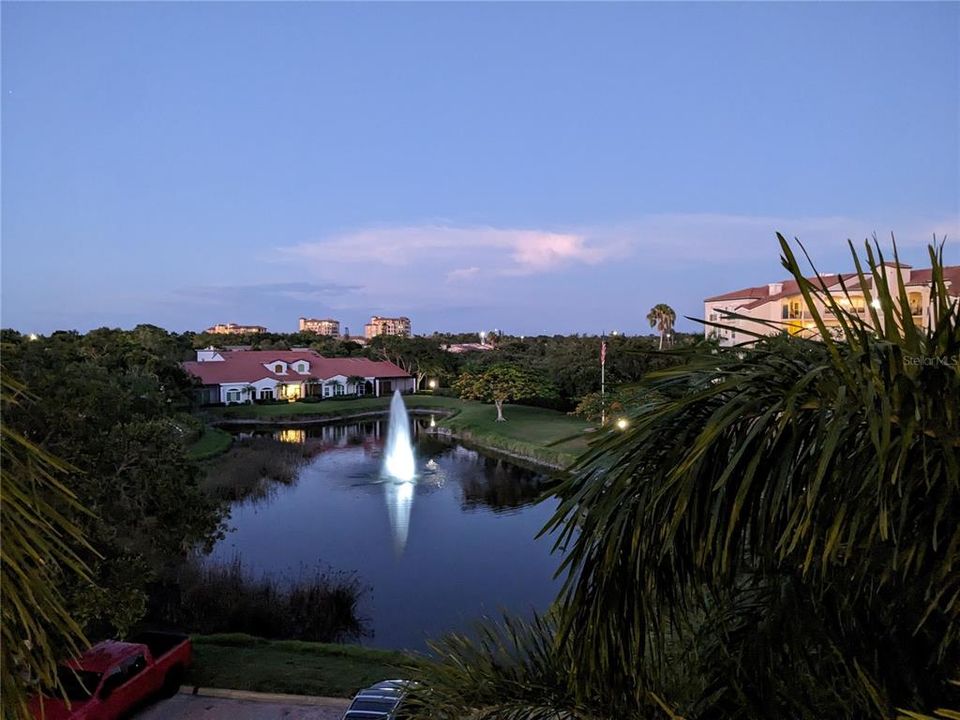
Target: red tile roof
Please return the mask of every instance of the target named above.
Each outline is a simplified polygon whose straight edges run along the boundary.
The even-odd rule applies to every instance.
[[[766,297],[769,293],[769,287],[765,284],[764,286],[750,287],[706,298],[704,302],[709,302],[729,300],[748,299],[756,299]]]
[[[391,362],[370,360],[366,358],[327,358],[313,351],[228,351],[222,352],[223,361],[189,361],[182,364],[185,371],[198,378],[206,385],[215,385],[229,383],[250,383],[267,378],[284,381],[309,380],[324,380],[338,375],[383,378],[408,378],[409,374]],[[310,365],[308,373],[299,373],[291,368],[284,374],[273,373],[273,366],[278,360],[290,365],[299,360],[306,360]]]

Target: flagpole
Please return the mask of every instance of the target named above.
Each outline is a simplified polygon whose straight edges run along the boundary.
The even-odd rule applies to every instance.
[[[601,338],[601,426],[605,426],[605,362],[606,350],[605,331],[603,331]]]

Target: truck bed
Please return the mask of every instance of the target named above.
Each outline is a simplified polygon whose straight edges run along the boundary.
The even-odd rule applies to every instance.
[[[188,640],[188,635],[177,633],[155,632],[144,632],[128,640],[127,642],[143,644],[148,647],[155,662],[176,647]]]

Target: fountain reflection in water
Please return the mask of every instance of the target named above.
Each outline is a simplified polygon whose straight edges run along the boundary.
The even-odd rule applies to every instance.
[[[414,494],[416,469],[413,448],[410,436],[410,424],[408,414],[400,392],[395,390],[390,407],[388,434],[383,466],[383,473],[385,477],[385,497],[394,540],[394,547],[398,554],[403,552],[407,541],[410,517]]]

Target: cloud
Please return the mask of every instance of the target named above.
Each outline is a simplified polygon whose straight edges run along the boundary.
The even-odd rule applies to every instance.
[[[475,277],[481,272],[480,268],[476,266],[454,269],[448,273],[446,279],[448,283],[460,280],[466,280]]]
[[[363,229],[278,249],[279,257],[289,260],[308,261],[319,267],[332,263],[345,265],[403,267],[428,265],[448,276],[458,277],[459,270],[482,271],[497,275],[526,275],[550,272],[575,263],[597,264],[615,255],[618,249],[613,245],[577,232],[556,232],[547,230],[485,227],[462,227],[428,224],[420,226],[390,227]],[[482,257],[482,265],[476,261]]]

